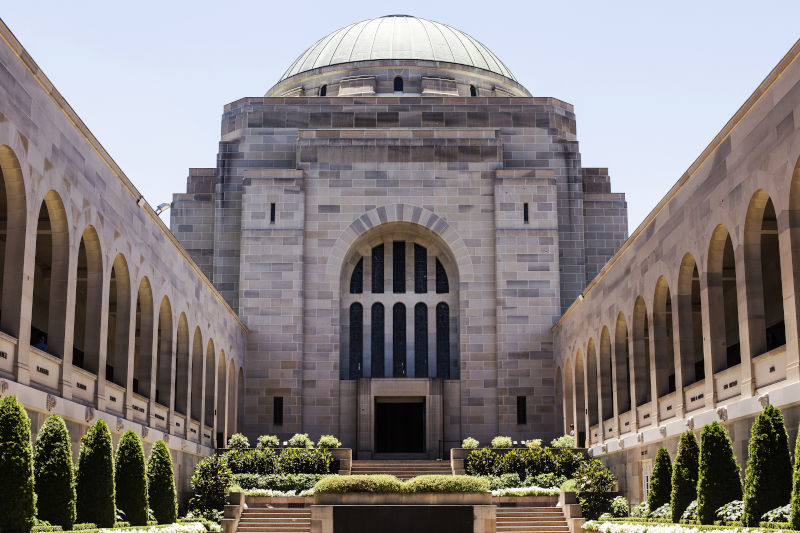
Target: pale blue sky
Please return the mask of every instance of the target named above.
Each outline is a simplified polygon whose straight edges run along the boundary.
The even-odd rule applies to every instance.
[[[320,37],[355,21],[399,12],[439,21],[465,31],[490,48],[535,96],[552,96],[574,104],[583,165],[610,167],[613,190],[627,193],[631,232],[642,220],[800,36],[800,1],[715,1],[622,2],[574,1],[462,2],[402,1],[271,2],[239,1],[213,2],[135,2],[32,0],[3,4],[0,16],[152,206],[171,201],[172,193],[184,190],[188,167],[214,167],[223,105],[244,96],[262,96],[299,54]]]

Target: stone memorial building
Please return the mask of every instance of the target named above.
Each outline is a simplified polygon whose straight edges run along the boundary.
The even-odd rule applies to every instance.
[[[190,168],[186,192],[174,196],[170,229],[248,327],[242,421],[244,431],[251,439],[260,434],[335,434],[362,459],[390,452],[436,457],[470,434],[484,442],[496,435],[552,437],[564,430],[556,422],[556,374],[551,327],[628,236],[625,195],[612,193],[607,169],[582,167],[573,106],[551,97],[533,97],[498,57],[476,39],[447,25],[409,16],[395,15],[355,23],[327,35],[305,50],[264,97],[246,97],[225,106],[216,168]]]

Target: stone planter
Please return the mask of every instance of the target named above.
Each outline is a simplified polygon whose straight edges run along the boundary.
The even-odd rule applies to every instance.
[[[339,468],[338,475],[350,475],[352,466],[352,449],[348,448],[335,448],[333,449],[329,449],[334,459],[339,461]]]

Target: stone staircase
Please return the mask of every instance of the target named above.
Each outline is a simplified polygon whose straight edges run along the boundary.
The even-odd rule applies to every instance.
[[[307,508],[263,507],[250,507],[242,510],[242,514],[237,527],[237,532],[245,533],[249,532],[256,533],[310,533],[311,527],[311,510]]]
[[[386,474],[393,475],[402,480],[406,480],[419,475],[451,475],[452,473],[449,461],[435,460],[354,460],[352,463],[351,474],[356,475]]]
[[[569,533],[569,528],[562,509],[558,507],[502,507],[498,506],[496,510],[496,519],[497,533],[526,533],[530,532],[545,533]]]

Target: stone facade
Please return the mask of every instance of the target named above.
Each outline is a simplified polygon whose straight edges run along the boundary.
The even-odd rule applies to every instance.
[[[225,106],[217,169],[192,169],[185,193],[175,195],[171,227],[249,328],[246,362],[245,431],[252,438],[261,433],[335,433],[364,457],[373,453],[371,417],[374,396],[362,391],[383,387],[375,379],[390,380],[388,396],[423,396],[437,423],[428,427],[426,454],[435,456],[471,434],[484,442],[500,433],[522,438],[554,436],[555,373],[551,327],[585,285],[587,258],[595,273],[624,239],[627,220],[624,195],[610,193],[606,169],[581,169],[573,107],[554,98],[534,98],[512,78],[461,64],[389,58],[325,66],[285,78],[264,97],[244,98]],[[390,243],[405,241],[407,287],[413,286],[413,245],[429,249],[427,277],[434,276],[433,249],[450,277],[451,368],[444,374],[428,368],[427,382],[414,389],[428,392],[403,392],[415,356],[413,306],[423,302],[427,309],[428,356],[432,362],[438,350],[433,315],[437,300],[430,283],[425,297],[413,290],[392,291],[393,261]],[[392,350],[406,349],[401,375],[350,374],[349,282],[358,260],[364,257],[365,288],[371,278],[369,248],[385,240],[386,289],[379,298],[368,290],[356,300],[364,307],[364,335],[352,337],[369,355],[372,326],[368,303],[386,302],[386,362],[392,363]],[[407,335],[400,348],[392,344],[392,309],[401,302]],[[282,404],[282,423],[274,421],[276,397]],[[357,384],[357,379],[371,378],[372,386]],[[401,91],[391,84],[401,76]]]

